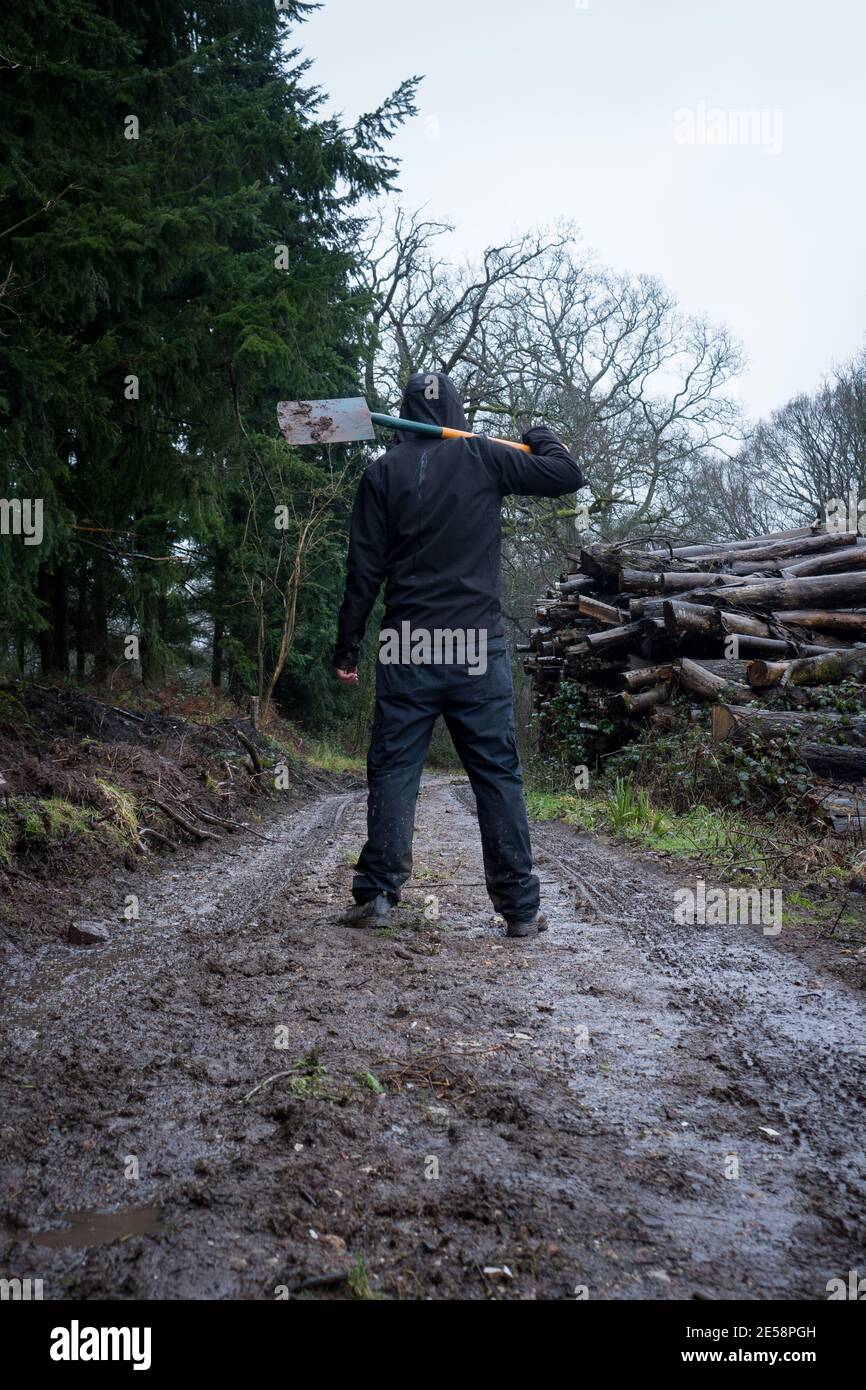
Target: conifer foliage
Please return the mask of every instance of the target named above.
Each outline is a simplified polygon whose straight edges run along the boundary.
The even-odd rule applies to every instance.
[[[393,186],[396,168],[386,149],[392,131],[414,110],[415,78],[350,128],[322,114],[323,98],[294,39],[310,5],[289,0],[6,0],[0,42],[0,490],[7,533],[0,538],[0,662],[6,672],[41,670],[101,681],[128,661],[128,636],[138,637],[137,675],[152,683],[177,662],[206,658],[216,683],[281,696],[298,709],[320,706],[345,540],[344,488],[361,460],[344,450],[290,452],[275,431],[277,399],[357,393],[367,308],[357,252],[365,202]],[[15,533],[15,501],[42,499],[42,540]]]

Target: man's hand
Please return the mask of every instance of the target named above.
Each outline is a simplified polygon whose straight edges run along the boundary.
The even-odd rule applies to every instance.
[[[336,666],[335,671],[338,679],[341,683],[349,685],[358,685],[358,673],[357,668],[344,669]]]
[[[521,437],[522,442],[530,447],[534,453],[539,452],[537,446],[544,444],[561,446],[561,442],[551,429],[543,426],[534,426],[524,431]]]

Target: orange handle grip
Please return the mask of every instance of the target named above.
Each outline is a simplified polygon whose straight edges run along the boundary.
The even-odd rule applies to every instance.
[[[441,433],[441,438],[482,438],[471,431],[462,431],[447,427],[443,427]],[[531,447],[523,443],[489,436],[492,442],[496,442],[528,453],[532,452]]]

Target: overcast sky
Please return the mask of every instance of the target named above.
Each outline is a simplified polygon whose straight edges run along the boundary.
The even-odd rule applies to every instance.
[[[750,415],[766,414],[799,390],[811,390],[831,367],[866,344],[866,186],[866,7],[858,0],[480,0],[327,0],[294,36],[314,63],[312,77],[332,95],[328,108],[354,119],[412,73],[424,74],[417,117],[400,132],[392,146],[402,160],[403,202],[456,225],[454,251],[471,254],[526,227],[573,218],[588,245],[612,268],[658,275],[686,307],[727,325],[743,343],[749,362],[739,390]],[[743,129],[731,112],[760,111],[760,121]]]

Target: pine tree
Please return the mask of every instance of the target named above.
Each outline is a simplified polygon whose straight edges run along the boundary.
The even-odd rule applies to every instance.
[[[0,496],[43,497],[46,535],[40,547],[24,547],[19,537],[0,540],[0,632],[10,658],[38,636],[43,668],[66,670],[74,646],[77,673],[101,680],[123,659],[117,641],[124,631],[139,635],[144,679],[159,680],[166,664],[192,645],[213,640],[212,672],[255,686],[257,664],[272,667],[280,643],[281,567],[298,538],[273,525],[277,490],[288,487],[298,526],[327,491],[331,475],[327,457],[291,456],[276,436],[274,403],[288,396],[343,394],[356,390],[366,302],[358,287],[357,245],[363,201],[390,187],[397,171],[385,152],[390,133],[413,110],[414,78],[351,131],[320,115],[321,95],[308,81],[309,64],[285,40],[310,7],[294,0],[209,0],[194,6],[179,0],[8,0],[0,56],[0,253],[8,272],[0,301]],[[303,594],[293,633],[309,656],[321,653],[332,626],[317,592],[308,606]],[[286,663],[291,686],[309,679],[309,660]],[[263,587],[260,610],[248,603],[247,573]],[[335,533],[329,573],[337,576],[342,537]]]

